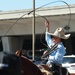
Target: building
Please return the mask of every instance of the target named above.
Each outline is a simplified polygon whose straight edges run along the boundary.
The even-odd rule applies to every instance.
[[[0,46],[0,50],[15,52],[17,50],[23,49],[24,50],[31,50],[32,48],[32,19],[33,15],[31,12],[30,14],[28,13],[32,11],[32,9],[27,9],[25,10],[20,10],[8,11],[0,12],[0,39],[1,37]],[[44,34],[45,28],[44,24],[45,22],[45,18],[47,18],[51,25],[50,27],[51,27],[50,31],[53,32],[54,32],[56,28],[60,26],[64,28],[66,32],[67,33],[71,33],[71,35],[70,39],[66,40],[68,41],[63,41],[63,42],[67,49],[67,53],[69,54],[71,53],[75,54],[74,49],[75,49],[74,45],[75,41],[74,37],[75,39],[75,16],[74,18],[75,14],[75,5],[70,5],[70,9],[69,7],[65,5],[66,6],[59,6],[51,7],[36,9],[35,14],[36,18],[35,19],[35,49],[40,49],[45,48],[47,47],[43,44],[42,44],[43,43],[45,43],[44,38]],[[40,42],[40,38],[41,40]],[[41,41],[42,41],[42,43],[41,43]]]

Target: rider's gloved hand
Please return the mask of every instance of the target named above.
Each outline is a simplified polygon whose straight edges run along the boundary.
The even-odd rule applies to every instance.
[[[47,50],[43,52],[43,55],[47,53]],[[48,59],[49,58],[49,54],[46,58]]]

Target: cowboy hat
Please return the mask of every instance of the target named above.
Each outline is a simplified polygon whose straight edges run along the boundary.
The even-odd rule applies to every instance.
[[[55,31],[54,33],[49,33],[48,31],[48,35],[49,34],[56,37],[63,39],[68,39],[69,38],[71,34],[65,34],[64,29],[62,27],[58,27]]]

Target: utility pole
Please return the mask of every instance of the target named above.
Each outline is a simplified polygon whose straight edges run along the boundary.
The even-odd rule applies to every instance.
[[[32,60],[34,60],[35,52],[35,0],[33,0],[33,11],[34,9],[33,13],[32,26]]]

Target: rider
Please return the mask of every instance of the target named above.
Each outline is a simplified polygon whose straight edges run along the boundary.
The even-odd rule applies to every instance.
[[[58,27],[54,33],[49,33],[50,30],[49,29],[50,26],[49,26],[49,22],[47,21],[45,22],[45,27],[46,27],[46,33],[45,33],[45,37],[47,44],[50,48],[52,45],[57,44],[58,45],[56,49],[53,53],[48,56],[48,61],[47,61],[47,65],[50,65],[50,63],[55,66],[52,68],[52,70],[58,70],[59,73],[60,70],[57,68],[57,65],[59,67],[61,66],[61,63],[62,63],[63,57],[66,54],[66,51],[65,48],[62,42],[61,42],[61,39],[68,39],[70,37],[70,34],[65,34],[64,29],[62,27]],[[47,50],[46,51],[44,51],[44,55],[47,52]],[[51,37],[51,36],[53,36]],[[53,37],[53,38],[52,38]]]

